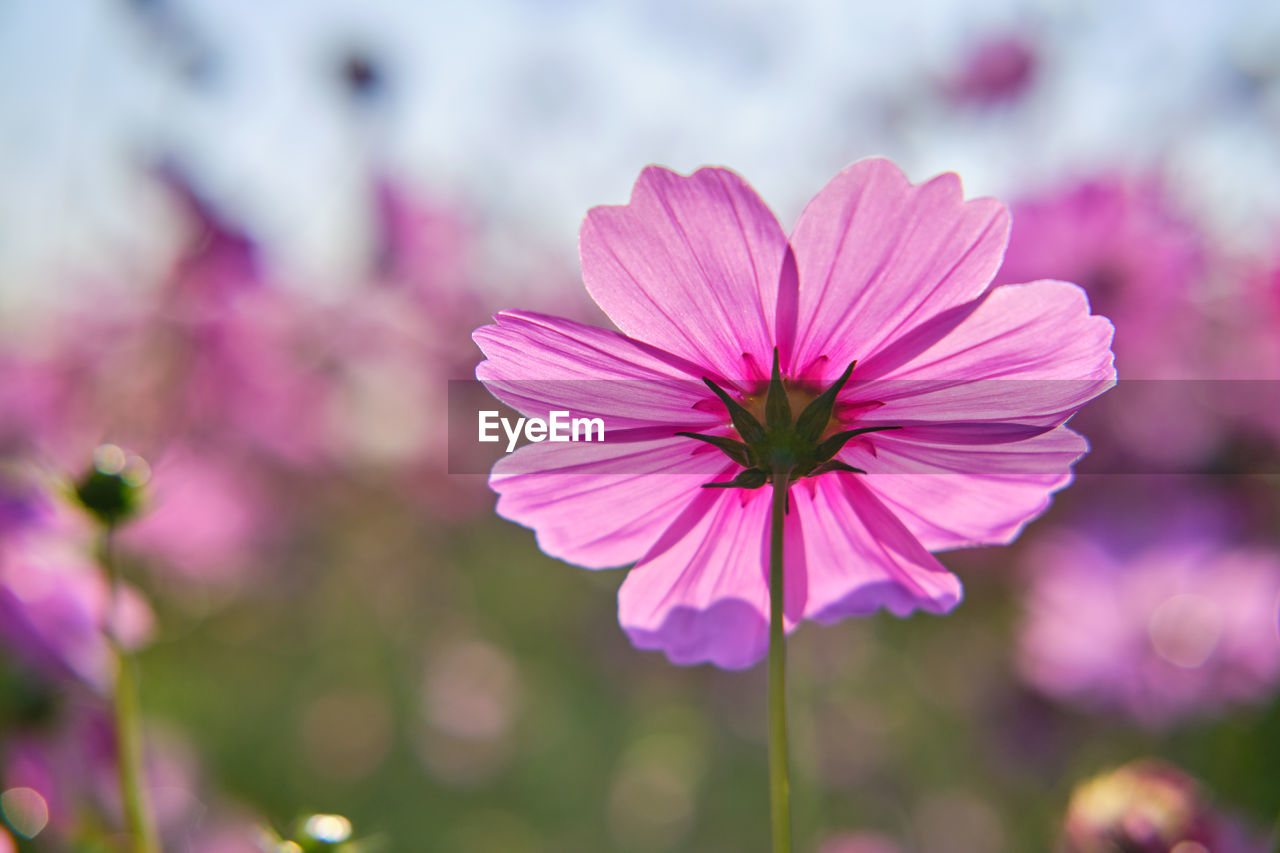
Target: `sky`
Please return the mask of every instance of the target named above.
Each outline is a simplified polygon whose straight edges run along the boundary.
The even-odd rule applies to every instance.
[[[930,0],[910,4],[702,0],[604,3],[564,0],[435,3],[317,0],[0,0],[0,308],[11,319],[65,303],[87,286],[142,286],[155,279],[181,233],[151,173],[158,162],[178,167],[217,208],[260,240],[272,265],[289,285],[337,293],[358,277],[373,240],[370,176],[386,175],[484,222],[494,265],[515,277],[531,244],[573,263],[578,225],[589,206],[624,202],[639,169],[654,161],[686,172],[704,164],[726,165],[747,176],[788,226],[807,199],[844,165],[868,155],[889,155],[915,180],[957,170],[969,194],[1014,197],[1074,176],[1118,169],[1161,173],[1187,208],[1233,246],[1264,246],[1280,229],[1280,4],[1249,0],[1217,3]],[[981,45],[1010,37],[1031,44],[1037,66],[1026,93],[1012,104],[958,105],[946,89]],[[371,57],[382,83],[373,97],[357,101],[344,90],[340,70],[351,56]]]

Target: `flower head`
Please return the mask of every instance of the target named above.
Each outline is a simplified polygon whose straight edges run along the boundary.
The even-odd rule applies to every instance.
[[[9,517],[0,521],[0,647],[7,648],[40,671],[55,678],[72,678],[104,692],[114,677],[114,657],[108,637],[112,632],[125,647],[140,647],[150,636],[153,619],[149,606],[137,591],[126,585],[114,602],[108,582],[92,557],[93,527],[88,516],[46,483],[26,472],[0,472],[0,513]]]
[[[1040,58],[1033,43],[1027,37],[1011,34],[1006,36],[985,39],[972,46],[963,65],[955,76],[946,83],[945,90],[955,102],[981,106],[990,106],[1017,101],[1034,83]]]
[[[1227,545],[1212,532],[1123,548],[1101,536],[1078,530],[1060,531],[1041,540],[1027,555],[1033,577],[1018,649],[1023,677],[1046,694],[1094,709],[1118,711],[1149,727],[1164,727],[1186,717],[1218,712],[1233,705],[1264,701],[1280,687],[1280,637],[1277,633],[1277,614],[1280,603],[1280,556],[1263,550]]]
[[[1007,283],[1045,277],[1071,280],[1085,288],[1093,305],[1117,324],[1115,347],[1121,370],[1128,380],[1203,377],[1200,319],[1196,308],[1198,287],[1205,271],[1206,240],[1193,223],[1181,215],[1167,189],[1153,177],[1137,179],[1106,175],[1062,187],[1015,203],[1011,241],[995,282]]]
[[[1252,853],[1263,849],[1263,844],[1249,838],[1247,832],[1232,819],[1214,808],[1196,780],[1177,768],[1156,760],[1139,760],[1099,775],[1078,786],[1071,796],[1060,846],[1065,853],[1107,853],[1118,850],[1140,853],[1199,853],[1204,850],[1225,853]]]
[[[45,809],[47,823],[39,834],[40,849],[62,850],[79,849],[71,845],[86,834],[86,826],[107,825],[121,812],[116,743],[109,709],[89,704],[69,704],[50,725],[5,733],[0,761],[0,790],[22,788]],[[145,765],[147,788],[166,849],[204,850],[214,830],[227,831],[224,820],[231,816],[207,783],[192,748],[177,732],[158,726],[147,726]],[[243,846],[210,849],[248,851],[262,848]]]
[[[766,649],[769,606],[767,583],[768,519],[777,470],[786,469],[790,505],[786,520],[785,627],[807,619],[828,622],[877,610],[946,612],[960,600],[961,584],[929,551],[1010,540],[1070,478],[1070,465],[1087,447],[1063,422],[1113,382],[1110,322],[1090,315],[1086,298],[1076,286],[1054,281],[990,288],[1007,240],[1008,212],[991,198],[965,202],[953,173],[914,187],[891,162],[860,161],[837,176],[806,208],[789,239],[753,190],[733,172],[707,167],[687,177],[653,166],[642,172],[628,205],[594,208],[582,226],[580,250],[586,288],[620,333],[529,312],[503,312],[473,335],[486,357],[476,372],[494,394],[526,416],[546,418],[552,409],[604,420],[610,431],[604,444],[532,443],[497,463],[491,475],[500,514],[534,529],[545,552],[591,569],[636,563],[619,591],[619,620],[635,645],[664,651],[673,662],[747,667]]]

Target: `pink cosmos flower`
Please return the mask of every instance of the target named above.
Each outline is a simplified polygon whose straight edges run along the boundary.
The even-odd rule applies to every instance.
[[[1141,853],[1193,853],[1208,851],[1215,853],[1263,853],[1270,848],[1230,816],[1215,809],[1197,781],[1183,771],[1159,760],[1138,760],[1088,780],[1075,788],[1069,803],[1059,847],[1065,853],[1108,853],[1119,850]]]
[[[1280,446],[1280,372],[1280,260],[1280,252],[1268,255],[1217,258],[1219,286],[1205,307],[1211,329],[1210,352],[1205,360],[1207,368],[1216,378],[1241,381],[1215,383],[1218,392],[1210,398],[1213,409],[1252,444],[1260,438]]]
[[[1057,187],[1013,203],[1010,243],[995,282],[1008,283],[1048,277],[1076,282],[1085,289],[1094,308],[1114,321],[1116,365],[1126,380],[1116,392],[1085,413],[1082,429],[1099,441],[1094,465],[1104,463],[1113,470],[1141,462],[1140,468],[1192,470],[1211,457],[1224,438],[1224,410],[1236,393],[1207,381],[1169,381],[1223,379],[1209,356],[1210,331],[1200,308],[1209,252],[1205,235],[1180,210],[1158,177],[1105,174]]]
[[[40,797],[48,811],[48,825],[39,835],[40,849],[68,850],[87,825],[115,825],[121,812],[115,740],[110,710],[99,705],[72,702],[62,711],[55,724],[34,730],[8,732],[0,750],[0,790],[17,787],[28,788]],[[145,779],[148,795],[166,850],[252,851],[262,849],[247,843],[231,847],[231,840],[251,838],[252,822],[226,805],[208,783],[190,744],[175,730],[149,726],[146,735]]]
[[[174,446],[157,460],[152,472],[144,511],[121,528],[117,538],[122,549],[140,556],[159,569],[196,582],[232,581],[244,577],[273,537],[261,519],[267,516],[268,494],[252,466],[231,450],[219,448],[219,455],[211,458],[193,449]],[[285,520],[284,507],[273,511],[273,519]]]
[[[628,205],[592,209],[582,226],[580,252],[586,288],[620,333],[529,312],[503,312],[473,335],[486,357],[475,372],[497,397],[526,416],[547,418],[551,409],[604,420],[608,433],[604,444],[537,442],[496,463],[489,483],[499,495],[497,513],[533,529],[544,552],[588,568],[635,564],[619,592],[619,620],[635,646],[662,650],[675,663],[742,668],[757,662],[767,647],[769,520],[772,490],[735,440],[754,440],[741,413],[760,418],[775,374],[810,438],[832,456],[794,478],[786,522],[785,628],[807,619],[824,623],[877,610],[946,612],[961,599],[961,584],[929,551],[1011,540],[1070,478],[1070,464],[1086,451],[1085,439],[1062,425],[1078,408],[1113,384],[1110,322],[1090,315],[1086,296],[1075,285],[1051,281],[991,288],[1007,240],[1008,212],[994,199],[963,200],[959,179],[950,173],[915,187],[887,160],[857,162],[832,180],[805,209],[789,239],[756,193],[734,172],[709,167],[686,177],[655,166],[642,172]],[[733,481],[745,488],[701,488],[710,481]]]
[[[413,293],[432,314],[445,322],[476,314],[478,308],[472,260],[476,253],[477,233],[461,212],[425,199],[401,181],[381,177],[374,180],[373,190],[379,239],[374,285],[386,289],[402,289]]]
[[[1190,716],[1219,712],[1233,705],[1263,701],[1280,688],[1280,633],[1276,627],[1280,603],[1280,556],[1266,551],[1228,546],[1211,534],[1166,541],[1123,548],[1082,530],[1062,531],[1041,539],[1026,557],[1032,578],[1019,645],[1019,662],[1023,677],[1046,694],[1095,709],[1116,710],[1156,729]]]
[[[1087,291],[1092,305],[1116,324],[1115,347],[1118,366],[1126,379],[1204,378],[1198,351],[1201,319],[1196,308],[1196,290],[1204,274],[1206,242],[1199,230],[1177,211],[1174,201],[1158,179],[1106,175],[1058,188],[1015,203],[1009,247],[995,281],[1003,284],[1047,277],[1075,281]]]
[[[106,578],[92,557],[93,529],[88,517],[41,484],[21,476],[0,477],[0,643],[48,676],[75,679],[105,693],[114,678],[115,656],[109,643],[109,628],[127,648],[142,646],[151,634],[154,616],[139,592],[126,585],[114,603]]]
[[[1039,59],[1032,43],[1026,38],[1014,34],[981,41],[971,49],[962,68],[944,87],[954,101],[981,106],[1012,102],[1024,94],[1034,81]]]

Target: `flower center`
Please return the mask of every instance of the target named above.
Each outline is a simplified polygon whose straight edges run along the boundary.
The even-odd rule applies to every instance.
[[[783,378],[783,383],[790,411],[802,411],[818,396],[808,391],[791,386],[791,381]],[[768,390],[767,385],[764,390],[752,395],[746,396],[742,401],[742,405],[759,421],[763,423],[766,419],[765,406]],[[828,429],[838,425],[833,417],[826,426]]]
[[[839,431],[833,416],[837,396],[852,374],[855,365],[851,364],[834,384],[817,395],[798,388],[788,388],[781,375],[778,352],[775,348],[771,380],[764,393],[752,395],[740,402],[707,377],[703,380],[724,404],[740,440],[721,436],[682,432],[677,433],[715,446],[744,468],[732,481],[707,483],[703,487],[743,488],[754,489],[770,482],[788,483],[804,477],[814,477],[834,471],[867,473],[834,458],[852,437],[866,433],[899,428],[887,425]],[[797,408],[801,414],[792,417]]]

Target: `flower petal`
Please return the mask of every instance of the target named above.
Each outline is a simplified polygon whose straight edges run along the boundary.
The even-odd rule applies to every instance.
[[[495,324],[479,328],[472,336],[487,358],[476,368],[476,375],[496,397],[526,416],[547,418],[551,409],[570,410],[574,416],[605,417],[606,434],[622,429],[659,425],[669,426],[671,434],[678,430],[701,431],[724,420],[720,414],[692,408],[710,397],[701,379],[702,369],[619,333],[560,318],[529,312],[503,312],[495,315]]]
[[[494,464],[489,486],[498,493],[497,514],[535,530],[539,546],[546,554],[588,568],[612,568],[639,560],[696,497],[710,492],[701,488],[703,483],[727,478],[726,471],[735,467],[718,449],[681,437],[628,439],[625,434],[601,443],[535,443],[522,447]]]
[[[866,615],[882,607],[901,617],[917,609],[938,613],[947,612],[959,602],[962,592],[959,580],[936,560],[903,523],[875,495],[857,474],[833,473],[797,483],[792,490],[792,509],[800,518],[804,559],[808,576],[806,618],[829,624],[847,616]]]
[[[580,254],[585,286],[595,301],[624,333],[704,366],[725,380],[767,379],[772,349],[779,336],[775,327],[780,277],[787,240],[774,215],[743,178],[725,169],[704,168],[687,177],[653,165],[642,171],[627,205],[595,207],[588,213],[580,233]],[[784,305],[783,316],[794,317],[794,312]]]
[[[1006,285],[989,291],[950,331],[914,357],[893,366],[874,356],[854,374],[865,381],[854,383],[847,393],[849,401],[873,399],[881,403],[859,425],[883,424],[904,427],[895,437],[914,437],[933,442],[982,443],[1026,438],[1061,424],[1083,405],[1115,384],[1115,371],[1111,346],[1114,329],[1108,319],[1090,314],[1087,296],[1079,287],[1064,282],[1042,281],[1018,285]]]
[[[630,573],[619,590],[619,621],[637,648],[662,650],[673,663],[686,665],[707,662],[726,669],[741,669],[756,663],[767,652],[770,603],[767,578],[772,490],[768,486],[758,490],[708,490],[699,495]],[[807,595],[803,550],[799,546],[799,520],[792,512],[787,521],[786,619],[785,624],[789,631],[804,612]]]
[[[989,445],[931,445],[908,438],[905,431],[879,434],[873,459],[853,451],[845,461],[872,472],[864,479],[866,484],[930,551],[976,545],[1006,544],[1012,541],[1026,524],[1048,508],[1052,494],[1072,481],[1071,465],[1089,449],[1084,437],[1066,427],[1060,427],[1026,440]]]
[[[799,321],[792,372],[815,381],[829,382],[854,359],[865,359],[898,336],[946,310],[974,300],[986,289],[1000,264],[1008,233],[1009,218],[1006,208],[994,199],[982,198],[964,202],[958,177],[950,172],[919,186],[912,186],[898,168],[883,158],[857,162],[835,177],[805,208],[791,237],[799,274]]]

